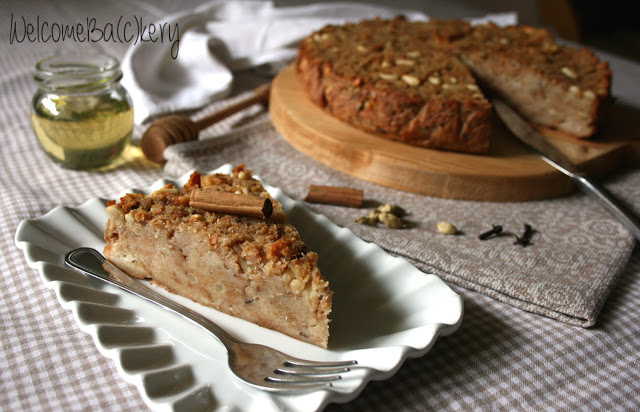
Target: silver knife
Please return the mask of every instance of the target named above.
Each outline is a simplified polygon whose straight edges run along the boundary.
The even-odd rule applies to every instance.
[[[592,197],[604,208],[627,228],[636,239],[640,241],[640,220],[608,191],[595,180],[580,172],[574,164],[561,152],[551,144],[514,110],[503,101],[497,98],[492,98],[494,109],[502,121],[518,139],[537,152],[543,160],[572,179],[575,184],[584,192]]]

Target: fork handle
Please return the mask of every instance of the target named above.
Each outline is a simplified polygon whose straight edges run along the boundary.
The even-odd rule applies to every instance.
[[[238,341],[212,321],[196,312],[165,297],[139,283],[127,275],[111,262],[107,260],[97,251],[91,248],[78,248],[67,253],[65,257],[65,264],[74,269],[115,286],[119,288],[142,298],[182,317],[210,332],[225,348],[229,352],[231,346],[236,345]]]

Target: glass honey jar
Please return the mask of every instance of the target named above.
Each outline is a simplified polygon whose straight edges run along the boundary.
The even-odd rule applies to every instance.
[[[130,143],[133,127],[133,105],[127,92],[120,82],[122,72],[118,59],[105,55],[90,55],[86,56],[54,56],[41,60],[36,64],[34,77],[38,83],[38,89],[33,97],[31,105],[31,117],[34,131],[40,146],[50,158],[64,168],[76,170],[99,169],[113,164],[121,155]]]

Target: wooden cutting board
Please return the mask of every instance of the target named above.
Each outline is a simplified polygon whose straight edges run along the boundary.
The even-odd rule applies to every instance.
[[[361,179],[396,189],[444,198],[489,201],[527,201],[562,196],[576,189],[570,179],[547,164],[512,136],[496,118],[493,129],[490,153],[483,155],[459,153],[420,148],[393,141],[359,130],[333,117],[309,100],[297,78],[293,66],[289,66],[277,75],[272,84],[269,109],[273,125],[293,147],[312,158],[337,170]],[[590,174],[601,176],[623,166],[640,166],[640,146],[633,129],[640,118],[640,111],[615,106],[596,140],[579,140],[549,131],[543,131],[552,143]]]

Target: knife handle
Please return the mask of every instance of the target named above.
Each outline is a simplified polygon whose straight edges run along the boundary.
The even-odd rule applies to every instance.
[[[636,216],[629,210],[612,194],[609,191],[594,180],[584,176],[573,174],[570,177],[582,191],[591,196],[603,207],[630,231],[636,240],[640,240],[640,222]]]

